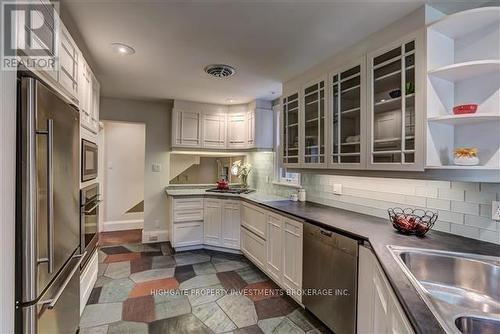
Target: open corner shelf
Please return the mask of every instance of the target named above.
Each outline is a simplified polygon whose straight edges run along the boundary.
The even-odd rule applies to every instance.
[[[434,122],[442,124],[455,125],[474,124],[486,122],[500,122],[500,114],[486,113],[481,114],[475,114],[453,115],[448,115],[431,117],[427,118],[428,122]]]
[[[484,60],[472,61],[454,64],[442,67],[428,71],[428,74],[448,81],[456,82],[487,74],[491,74],[496,73],[500,74],[500,60],[496,59],[491,60]]]
[[[468,34],[468,33],[482,29],[494,24],[500,24],[500,7],[493,6],[491,7],[485,7],[468,10],[447,16],[429,25],[428,28],[438,32],[451,38],[459,38]]]

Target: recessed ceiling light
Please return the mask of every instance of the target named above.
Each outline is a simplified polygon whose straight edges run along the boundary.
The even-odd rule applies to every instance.
[[[128,45],[121,43],[116,43],[118,42],[110,44],[112,45],[112,50],[121,55],[131,55],[135,53],[135,49],[132,47]]]
[[[227,101],[225,102],[231,103],[235,102],[235,100],[231,98],[229,98],[225,100]]]

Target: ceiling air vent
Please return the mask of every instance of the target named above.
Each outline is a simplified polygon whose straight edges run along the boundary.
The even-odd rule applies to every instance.
[[[236,72],[236,70],[231,66],[223,64],[213,64],[206,66],[204,69],[205,72],[210,75],[217,78],[227,78],[233,76]]]

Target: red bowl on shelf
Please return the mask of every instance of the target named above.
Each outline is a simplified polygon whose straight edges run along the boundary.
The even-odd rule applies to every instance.
[[[476,112],[478,107],[478,105],[476,104],[463,104],[465,105],[460,105],[456,106],[453,108],[453,112],[455,115],[468,114],[472,114]]]

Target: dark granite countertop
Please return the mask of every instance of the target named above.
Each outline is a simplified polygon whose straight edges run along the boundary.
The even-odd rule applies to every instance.
[[[480,254],[500,257],[500,245],[431,230],[422,238],[404,235],[396,232],[386,219],[376,217],[314,203],[310,202],[274,201],[260,203],[259,205],[305,220],[309,222],[361,240],[368,241],[388,279],[412,325],[417,333],[446,333],[396,262],[386,246],[391,245]]]

